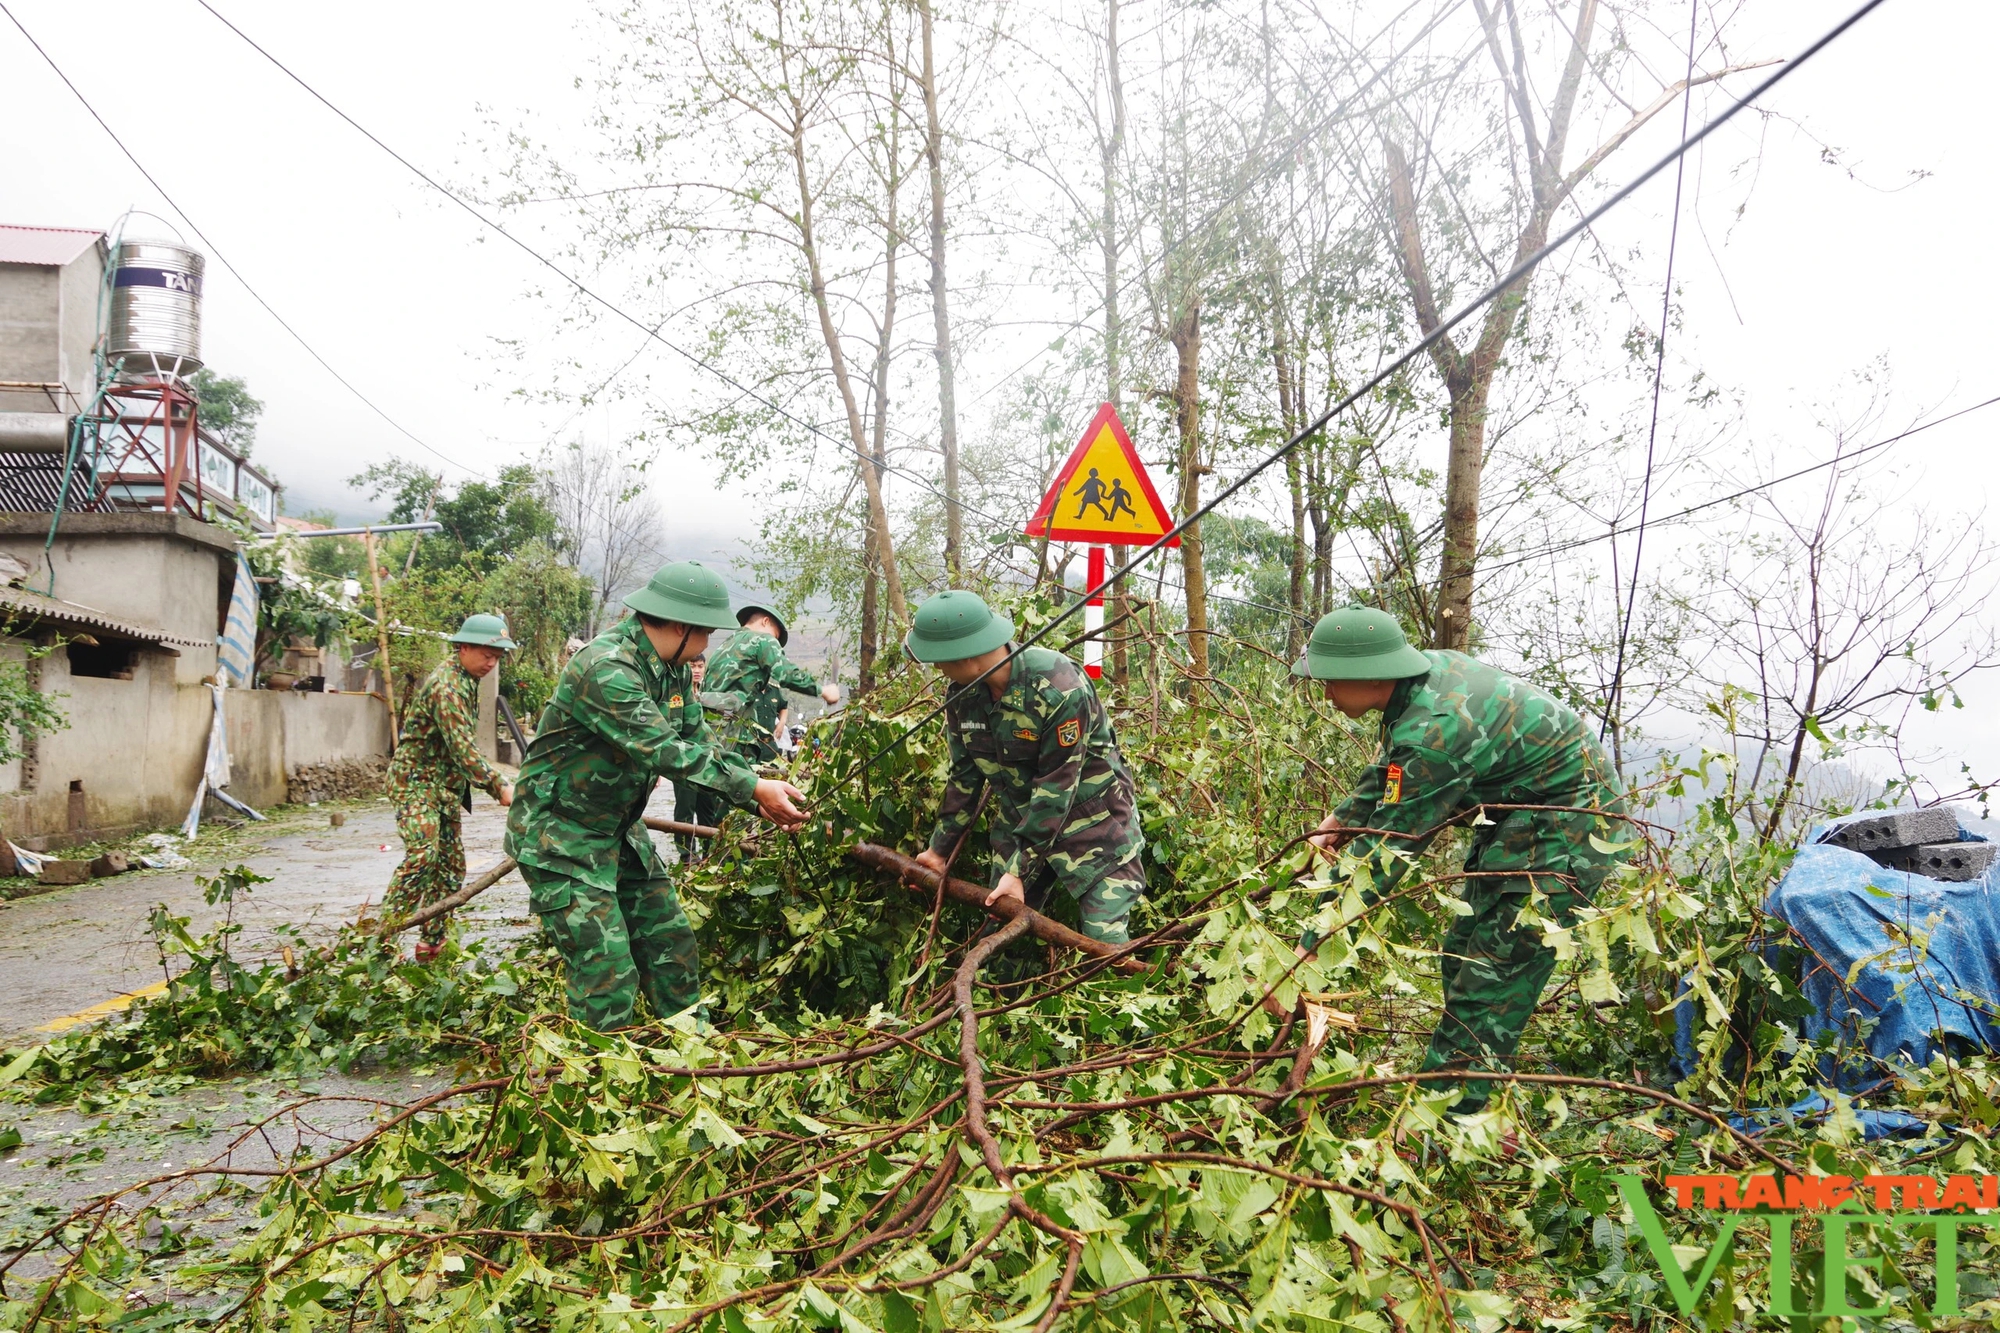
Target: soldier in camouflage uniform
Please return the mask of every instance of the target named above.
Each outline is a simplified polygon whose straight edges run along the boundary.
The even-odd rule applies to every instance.
[[[505,806],[512,796],[500,773],[480,754],[476,739],[478,682],[496,668],[506,652],[515,648],[501,616],[481,614],[468,617],[451,640],[457,650],[432,672],[407,703],[399,742],[388,769],[386,790],[395,807],[397,828],[406,850],[385,896],[384,910],[391,918],[403,918],[464,886],[465,862],[461,833],[461,808],[470,808],[470,787],[484,789]],[[447,919],[442,915],[424,924],[416,953],[420,962],[434,957],[446,933]]]
[[[671,1017],[697,1006],[702,998],[696,941],[668,874],[640,820],[658,780],[695,781],[789,829],[802,824],[801,794],[788,783],[760,779],[740,757],[727,753],[711,735],[693,691],[689,662],[702,653],[712,630],[732,624],[724,582],[697,562],[682,562],[659,569],[647,587],[623,599],[636,614],[593,640],[567,663],[524,760],[506,844],[530,890],[530,902],[564,958],[570,1015],[601,1031],[629,1025],[642,988],[657,1018]]]
[[[779,756],[773,732],[786,706],[783,690],[820,695],[827,703],[838,703],[838,687],[830,682],[823,687],[784,654],[789,632],[780,617],[766,607],[750,604],[735,612],[739,628],[726,646],[709,660],[705,677],[699,683],[703,707],[724,719],[716,725],[727,746],[754,766],[771,762]],[[705,826],[717,824],[729,805],[720,794],[695,785],[685,793],[676,785],[676,817]]]
[[[931,845],[916,860],[939,872],[973,818],[981,787],[990,788],[989,841],[994,854],[992,903],[1005,896],[1037,904],[1051,882],[1079,899],[1083,933],[1108,944],[1127,943],[1129,911],[1145,888],[1133,779],[1120,753],[1107,712],[1081,668],[1057,651],[1034,647],[1013,652],[1010,624],[968,591],[936,594],[918,609],[904,644],[912,658],[934,664],[957,686],[946,699],[950,771]]]
[[[831,682],[823,686],[785,655],[789,634],[780,616],[763,606],[745,605],[736,612],[740,629],[710,662],[703,688],[706,695],[728,699],[736,709],[728,743],[755,765],[777,759],[774,730],[786,706],[782,690],[808,695],[817,693],[828,704],[839,703],[839,688]]]
[[[1381,611],[1351,607],[1322,617],[1293,673],[1322,681],[1326,697],[1352,719],[1381,710],[1381,752],[1313,840],[1330,856],[1342,846],[1371,864],[1375,897],[1387,894],[1442,823],[1484,804],[1572,807],[1566,810],[1495,810],[1473,832],[1460,893],[1470,912],[1453,917],[1440,950],[1444,1011],[1421,1068],[1507,1068],[1556,962],[1536,928],[1515,926],[1516,918],[1536,890],[1547,899],[1542,914],[1566,926],[1612,872],[1621,856],[1594,848],[1592,838],[1614,845],[1630,841],[1622,787],[1603,748],[1575,712],[1538,688],[1457,652],[1414,650],[1393,617]],[[1484,1107],[1491,1085],[1469,1082],[1456,1109],[1467,1113]],[[1318,941],[1308,932],[1300,951],[1309,953]]]

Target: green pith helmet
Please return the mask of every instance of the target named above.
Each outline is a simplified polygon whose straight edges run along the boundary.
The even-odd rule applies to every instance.
[[[1330,612],[1316,622],[1302,658],[1292,668],[1294,675],[1321,680],[1377,681],[1401,679],[1428,673],[1433,665],[1424,653],[1410,646],[1398,621],[1386,612],[1374,608],[1350,607]]]
[[[784,621],[776,612],[767,607],[756,604],[746,604],[736,610],[736,621],[739,626],[745,625],[754,616],[760,615],[768,617],[776,627],[776,637],[781,647],[788,646],[788,631]]]
[[[517,645],[508,636],[508,626],[501,615],[481,613],[468,616],[455,634],[449,637],[449,642],[466,645],[494,647],[506,651],[513,651]]]
[[[966,591],[947,591],[932,596],[917,608],[903,645],[911,657],[922,664],[955,661],[978,656],[1004,646],[1013,636],[1013,626],[1007,619],[995,615],[976,594]]]
[[[656,618],[695,627],[714,629],[726,628],[735,623],[730,610],[727,589],[721,577],[698,562],[684,561],[662,566],[646,585],[623,598],[624,606]]]

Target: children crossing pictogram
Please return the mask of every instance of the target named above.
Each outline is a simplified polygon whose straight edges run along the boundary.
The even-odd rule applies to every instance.
[[[1104,403],[1055,477],[1025,529],[1027,535],[1066,541],[1125,546],[1150,544],[1172,528],[1172,521],[1113,406]],[[1178,537],[1166,544],[1178,546]]]

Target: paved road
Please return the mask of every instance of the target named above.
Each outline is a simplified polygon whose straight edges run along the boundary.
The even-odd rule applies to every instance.
[[[244,925],[238,956],[259,960],[277,952],[271,927],[289,923],[312,936],[331,933],[341,922],[354,920],[368,903],[378,904],[402,849],[387,802],[345,806],[345,826],[332,828],[324,811],[301,811],[233,834],[227,845],[215,846],[214,834],[183,849],[195,864],[187,870],[136,872],[0,904],[0,1041],[162,979],[148,927],[149,913],[158,902],[191,919],[197,933],[221,919],[222,908],[207,905],[195,878],[240,863],[272,878],[236,904],[236,919]],[[465,823],[468,862],[476,871],[500,859],[505,811],[481,794]],[[526,894],[517,877],[510,877],[472,905],[481,921],[526,916]]]
[[[195,878],[241,863],[272,879],[236,904],[236,920],[245,926],[235,950],[246,961],[275,956],[279,943],[271,933],[273,925],[294,925],[312,939],[358,917],[370,903],[378,910],[383,892],[403,850],[386,800],[343,805],[344,826],[331,827],[327,810],[297,810],[231,834],[219,844],[214,833],[183,849],[195,865],[180,871],[140,871],[0,904],[0,1048],[39,1027],[162,980],[162,973],[147,927],[152,906],[164,902],[174,914],[188,916],[197,934],[221,920],[222,908],[207,905]],[[461,910],[461,921],[478,933],[497,936],[532,929],[525,886],[512,874]],[[475,874],[501,859],[505,811],[482,793],[463,823],[469,872]],[[648,813],[672,817],[671,786],[661,782]],[[654,834],[655,844],[668,861],[675,859],[671,838]]]

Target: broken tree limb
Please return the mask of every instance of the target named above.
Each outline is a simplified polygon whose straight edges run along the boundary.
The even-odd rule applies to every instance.
[[[1027,918],[1026,930],[1039,940],[1099,958],[1114,959],[1112,966],[1127,973],[1140,974],[1150,971],[1148,963],[1129,955],[1121,956],[1120,948],[1084,936],[1023,905],[1004,899],[990,907],[984,903],[989,890],[954,877],[941,876],[898,852],[872,843],[860,842],[848,849],[848,856],[862,865],[895,875],[900,883],[931,895],[941,889],[945,896],[1009,922],[1023,916]]]
[[[462,906],[517,868],[517,862],[512,858],[503,858],[500,862],[468,882],[463,888],[399,921],[378,928],[378,933],[384,936],[394,935],[423,924]]]
[[[649,829],[663,833],[692,836],[702,838],[714,838],[720,836],[721,831],[718,827],[707,826],[645,816],[643,823]]]
[[[401,933],[464,905],[517,868],[517,862],[511,858],[506,858],[468,882],[463,888],[400,921],[380,927],[379,933],[385,936]],[[720,831],[712,827],[648,817],[642,821],[647,828],[661,832],[707,838],[717,837]]]

